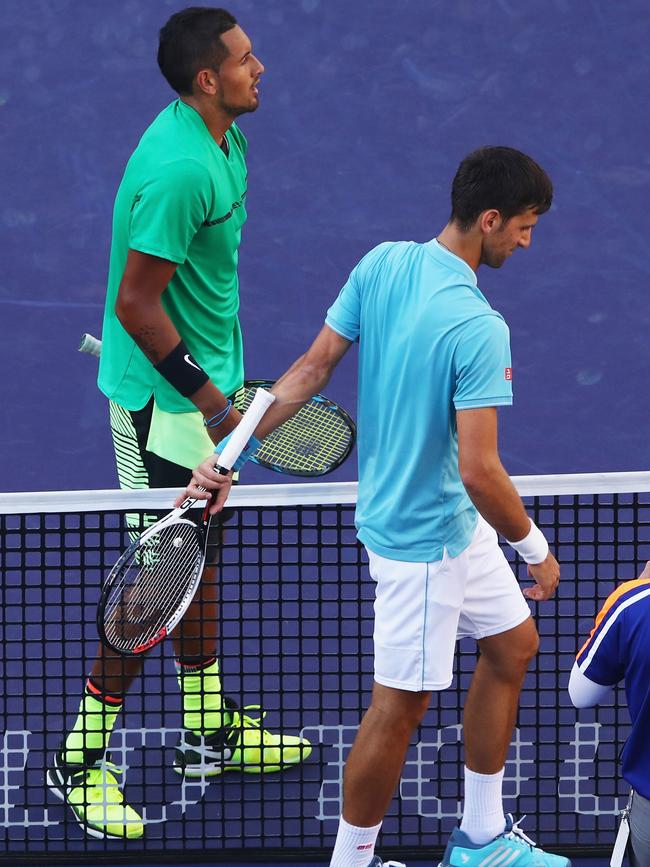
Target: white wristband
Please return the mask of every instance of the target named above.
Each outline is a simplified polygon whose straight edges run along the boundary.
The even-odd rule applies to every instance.
[[[548,555],[549,551],[548,542],[541,531],[531,519],[530,523],[531,527],[529,532],[524,538],[517,542],[508,541],[508,543],[523,559],[526,563],[534,565],[543,562]]]

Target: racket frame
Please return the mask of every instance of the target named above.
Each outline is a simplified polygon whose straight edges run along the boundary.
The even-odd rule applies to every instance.
[[[97,611],[97,629],[103,643],[122,656],[138,656],[147,651],[165,639],[180,622],[195,595],[201,580],[205,564],[210,500],[204,509],[201,523],[199,524],[184,516],[187,511],[198,502],[195,498],[186,498],[181,505],[146,529],[139,536],[120,556],[111,569],[103,584]],[[183,595],[183,599],[174,612],[156,634],[146,641],[129,650],[115,645],[107,636],[104,617],[109,599],[120,579],[126,566],[149,539],[167,527],[180,524],[190,525],[196,534],[203,555],[197,562],[191,578]]]
[[[356,443],[356,426],[354,421],[343,407],[318,392],[309,399],[322,404],[327,407],[343,421],[349,432],[349,437],[345,449],[339,457],[324,469],[312,470],[299,470],[292,467],[290,470],[266,460],[259,455],[264,451],[264,439],[260,450],[249,459],[253,463],[275,472],[300,477],[319,477],[329,474],[341,466],[348,458]],[[259,388],[270,389],[276,383],[272,380],[256,379],[244,381],[244,387],[248,390]],[[273,433],[268,436],[273,437]]]
[[[165,638],[181,620],[196,594],[203,572],[206,556],[207,534],[212,498],[208,499],[203,511],[203,518],[201,527],[183,516],[198,500],[188,496],[181,504],[142,533],[124,552],[110,571],[105,581],[97,612],[97,627],[102,640],[115,652],[122,656],[137,656],[153,647]],[[192,575],[187,577],[187,589],[181,601],[154,636],[130,649],[116,646],[107,636],[105,626],[105,614],[109,596],[123,573],[125,565],[144,544],[166,527],[181,523],[190,523],[198,535],[202,556],[197,561]],[[269,391],[258,388],[252,401],[219,457],[219,462],[213,469],[222,476],[228,474],[253,434],[260,420],[275,398]]]
[[[322,468],[315,470],[290,468],[264,459],[264,442],[261,448],[261,454],[255,454],[249,459],[253,463],[275,472],[298,477],[313,478],[327,475],[342,465],[349,456],[356,442],[356,428],[355,423],[349,414],[339,405],[320,393],[309,399],[320,402],[328,406],[343,421],[349,432],[348,441],[344,450],[338,458]],[[78,348],[80,352],[100,358],[102,341],[88,333],[84,333]],[[265,388],[269,389],[274,385],[274,381],[270,380],[258,379],[254,380],[246,380],[243,385],[247,391],[256,388]]]

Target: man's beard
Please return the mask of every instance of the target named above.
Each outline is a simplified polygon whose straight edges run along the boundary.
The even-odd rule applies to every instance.
[[[499,254],[498,256],[492,253],[487,253],[483,251],[480,264],[486,265],[491,268],[496,269],[502,267],[508,257],[506,254]]]
[[[246,113],[251,113],[257,110],[259,106],[259,99],[255,104],[248,106],[236,106],[222,101],[221,107],[225,113],[226,113],[234,119]]]

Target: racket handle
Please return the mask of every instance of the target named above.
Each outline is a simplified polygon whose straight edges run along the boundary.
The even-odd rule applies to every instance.
[[[259,422],[267,410],[276,398],[269,390],[258,388],[252,401],[239,424],[234,430],[219,457],[219,463],[215,469],[229,471],[232,467],[253,434]]]
[[[98,357],[101,355],[101,351],[102,341],[87,333],[83,333],[80,344],[79,343],[78,351],[83,353],[92,355]]]

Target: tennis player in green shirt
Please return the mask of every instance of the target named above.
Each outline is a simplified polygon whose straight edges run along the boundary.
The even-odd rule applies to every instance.
[[[234,122],[239,115],[258,109],[258,87],[264,67],[253,53],[251,42],[230,13],[217,8],[190,8],[174,14],[160,32],[158,62],[163,76],[180,96],[149,125],[128,163],[115,200],[99,386],[110,402],[110,419],[121,488],[185,487],[191,470],[241,418],[235,406],[244,379],[242,340],[239,322],[238,251],[246,215],[246,139]],[[217,638],[217,566],[223,521],[215,520],[209,530],[207,563],[200,592],[172,637],[183,704],[183,732],[176,751],[174,770],[188,778],[218,775],[227,770],[260,773],[279,771],[303,761],[312,751],[309,742],[296,736],[270,732],[222,693]],[[107,754],[110,735],[132,681],[141,672],[141,658],[121,658],[100,643],[74,724],[53,758],[48,774],[49,788],[69,805],[79,825],[92,837],[139,838],[145,833],[141,816],[126,802]]]

